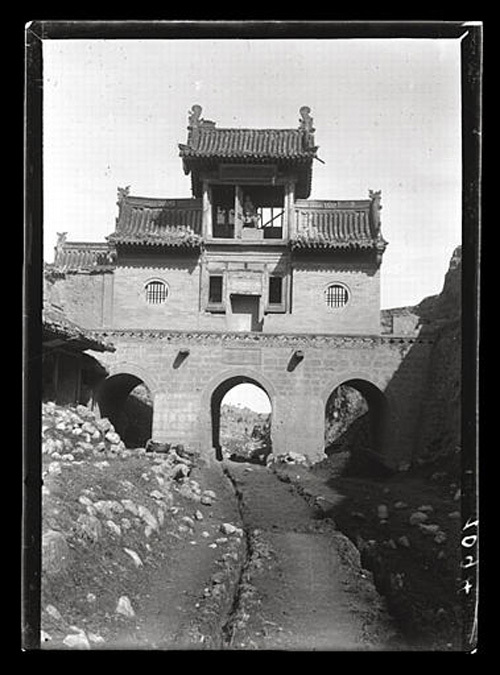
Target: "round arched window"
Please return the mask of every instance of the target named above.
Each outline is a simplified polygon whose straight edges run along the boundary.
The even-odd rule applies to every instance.
[[[341,284],[331,284],[325,289],[324,294],[325,304],[330,308],[339,308],[344,307],[347,303],[349,299],[349,293],[346,287]]]
[[[154,280],[149,282],[145,285],[145,298],[147,303],[155,305],[162,304],[165,302],[168,296],[168,288],[166,284],[162,281],[158,280]]]

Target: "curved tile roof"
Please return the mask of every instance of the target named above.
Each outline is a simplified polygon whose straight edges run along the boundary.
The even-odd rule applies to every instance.
[[[317,147],[311,144],[310,140],[311,136],[302,130],[296,129],[250,129],[206,127],[202,125],[195,130],[189,130],[187,145],[179,144],[180,156],[184,158],[227,158],[243,160],[250,159],[312,160],[316,153]]]
[[[313,123],[309,107],[303,106],[299,111],[301,117],[298,128],[265,128],[261,129],[245,128],[218,128],[215,122],[201,119],[202,106],[194,105],[190,113],[186,143],[178,145],[183,164],[184,172],[191,175],[192,192],[195,197],[200,197],[201,191],[200,170],[208,168],[212,170],[219,162],[256,163],[272,162],[283,168],[292,165],[298,173],[296,192],[301,198],[307,198],[310,194],[312,163],[318,149],[315,144]]]
[[[61,340],[65,346],[71,347],[78,351],[83,351],[88,349],[101,352],[107,351],[114,352],[115,348],[112,343],[99,336],[94,335],[89,331],[82,328],[66,317],[62,309],[51,303],[45,303],[42,312],[42,329],[44,342],[54,340]]]
[[[58,245],[55,250],[54,267],[59,271],[66,272],[76,270],[88,270],[103,271],[114,268],[114,252],[106,242],[68,242],[64,241],[62,245]]]
[[[381,236],[377,226],[372,221],[372,200],[346,201],[339,201],[335,202],[320,200],[311,201],[303,200],[297,200],[295,209],[296,229],[291,241],[292,249],[350,249],[354,250],[373,249],[380,251],[385,249],[386,243]]]
[[[202,209],[201,200],[195,199],[177,199],[173,200],[148,198],[125,195],[119,200],[119,215],[117,219],[115,232],[108,237],[108,241],[116,244],[127,245],[133,244],[140,245],[165,246],[181,248],[197,248],[201,245],[202,222]]]

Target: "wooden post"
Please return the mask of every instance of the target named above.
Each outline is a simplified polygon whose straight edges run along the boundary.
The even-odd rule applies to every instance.
[[[283,239],[290,239],[295,233],[294,210],[294,188],[295,186],[293,181],[288,181],[285,186],[284,220],[283,225]]]
[[[242,235],[243,219],[243,189],[239,186],[235,186],[235,223],[234,227],[235,235],[235,239],[241,239]]]
[[[213,227],[212,223],[213,221],[212,212],[211,191],[208,183],[205,179],[203,182],[203,206],[202,229],[204,239],[213,237]]]

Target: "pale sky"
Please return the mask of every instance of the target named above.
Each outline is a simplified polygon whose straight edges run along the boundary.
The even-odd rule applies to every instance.
[[[389,243],[382,265],[382,308],[416,304],[426,296],[440,292],[452,252],[461,240],[460,40],[439,39],[265,40],[43,40],[44,78],[44,260],[52,261],[57,232],[68,231],[68,240],[101,241],[115,229],[117,187],[131,185],[131,195],[172,198],[190,196],[190,179],[183,172],[177,144],[185,142],[188,111],[195,102],[203,107],[203,116],[223,127],[298,127],[299,108],[305,104],[311,108],[322,164],[314,161],[312,198],[335,200],[367,198],[369,189],[382,190],[382,233]]]
[[[232,405],[242,407],[248,407],[257,412],[268,414],[272,412],[271,405],[268,395],[262,389],[251,383],[243,383],[233,387],[223,398],[221,405]]]

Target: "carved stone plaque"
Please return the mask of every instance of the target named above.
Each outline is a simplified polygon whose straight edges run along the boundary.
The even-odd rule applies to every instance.
[[[253,348],[243,348],[225,348],[223,352],[223,362],[227,364],[248,365],[260,365],[261,361],[261,350]]]
[[[231,294],[241,294],[262,295],[262,273],[242,272],[233,272],[229,274],[228,280],[229,292]]]

